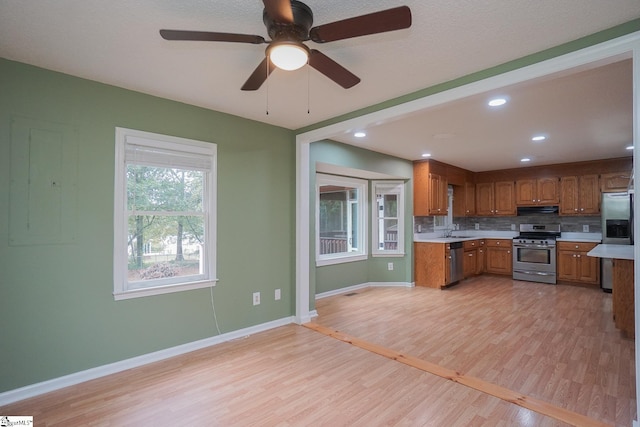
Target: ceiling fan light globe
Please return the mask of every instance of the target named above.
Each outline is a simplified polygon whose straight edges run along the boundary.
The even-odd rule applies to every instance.
[[[281,69],[289,71],[296,70],[305,65],[308,61],[308,50],[302,45],[295,43],[280,43],[270,47],[269,52],[269,58],[274,65]]]

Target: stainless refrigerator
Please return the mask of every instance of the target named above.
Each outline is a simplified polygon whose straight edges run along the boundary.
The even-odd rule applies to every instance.
[[[601,208],[602,232],[602,244],[633,245],[633,198],[632,194],[625,193],[602,193]],[[611,292],[612,286],[612,260],[602,258],[602,273],[601,277],[602,289],[607,292]]]

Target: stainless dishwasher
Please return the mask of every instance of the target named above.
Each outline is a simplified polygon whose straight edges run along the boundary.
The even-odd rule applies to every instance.
[[[464,268],[463,264],[464,254],[463,242],[459,241],[450,243],[450,253],[449,257],[450,265],[450,276],[449,281],[446,285],[452,284],[461,280],[464,278]]]

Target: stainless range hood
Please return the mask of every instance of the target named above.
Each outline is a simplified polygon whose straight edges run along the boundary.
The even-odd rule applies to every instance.
[[[535,206],[517,207],[517,216],[543,215],[558,214],[560,208],[556,205],[554,206]]]

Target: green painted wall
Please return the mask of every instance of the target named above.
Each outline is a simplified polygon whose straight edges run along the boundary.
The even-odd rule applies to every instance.
[[[368,260],[311,268],[310,293],[311,299],[316,294],[343,288],[368,282],[411,282],[412,254],[412,188],[410,179],[405,187],[405,257],[371,257],[371,229],[369,225],[368,236],[369,256]],[[310,221],[311,229],[315,230],[315,180],[316,162],[327,163],[345,167],[409,178],[412,176],[412,162],[403,159],[369,151],[356,147],[332,141],[319,141],[311,144],[310,150],[311,190]],[[310,266],[315,266],[315,231],[310,235],[311,255]],[[370,226],[371,210],[371,183],[369,181],[367,214]],[[388,262],[394,262],[394,271],[389,271],[387,267]],[[315,304],[311,300],[311,308],[315,308]]]
[[[218,144],[218,274],[220,281],[214,292],[218,320],[222,333],[294,315],[295,149],[293,131],[48,71],[0,58],[0,256],[0,336],[3,340],[0,355],[0,392],[216,335],[208,289],[182,292],[115,302],[112,296],[114,145],[116,126],[212,142]],[[68,244],[31,244],[23,246],[8,246],[10,175],[10,153],[12,116],[72,126],[78,135],[77,196],[75,242]],[[262,291],[262,305],[253,307],[251,295],[255,291]],[[282,288],[282,300],[274,301],[275,288]]]

